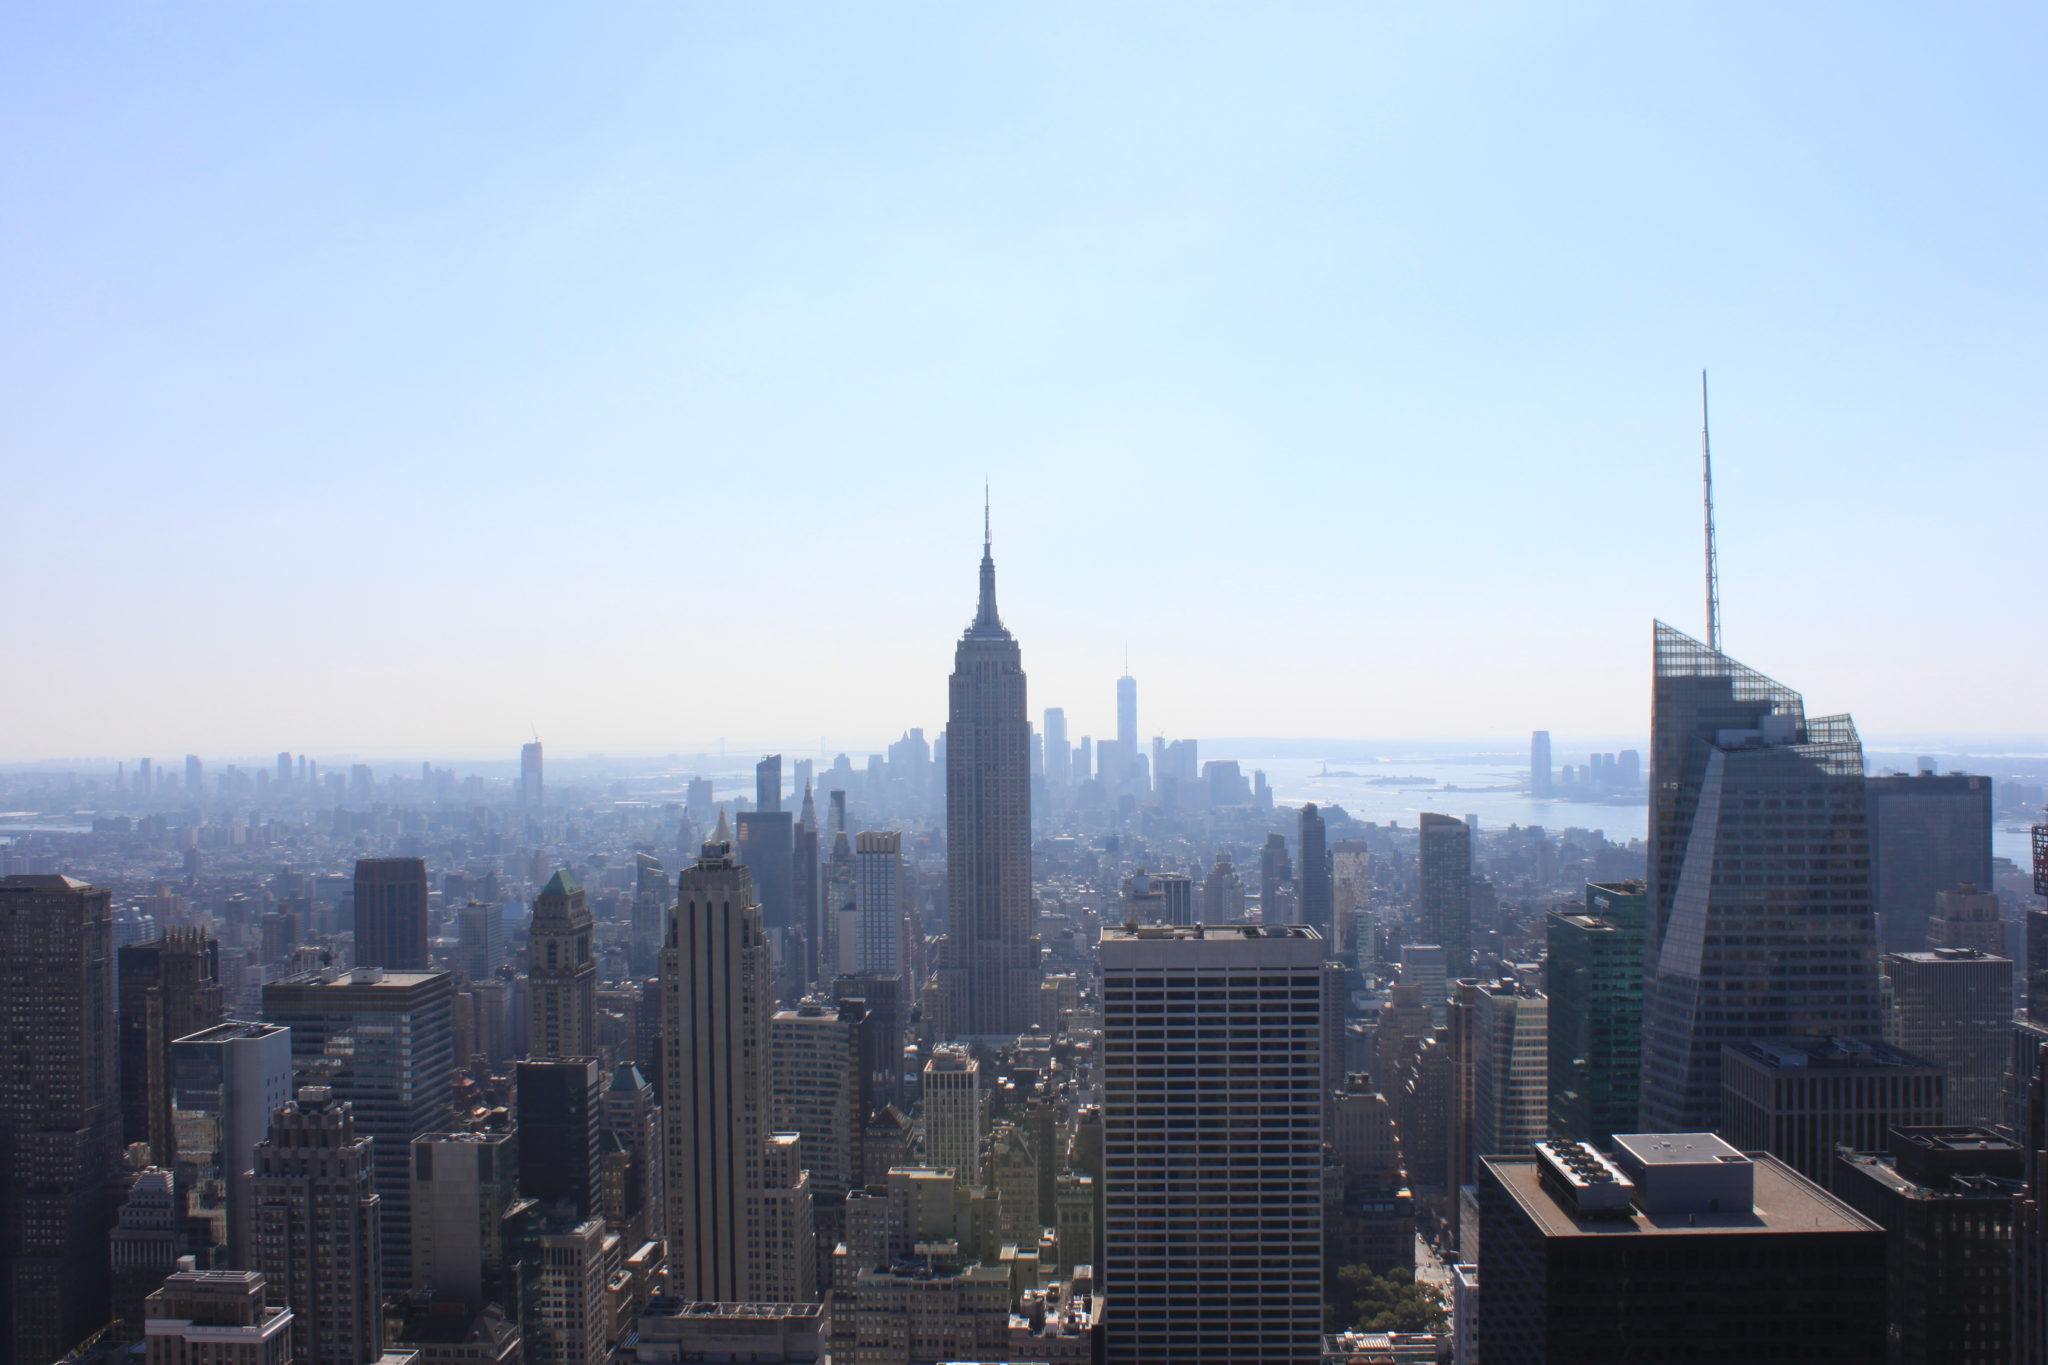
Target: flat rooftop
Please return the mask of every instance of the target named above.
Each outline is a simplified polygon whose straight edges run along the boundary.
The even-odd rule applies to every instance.
[[[1311,926],[1294,924],[1272,925],[1249,923],[1232,923],[1221,925],[1154,925],[1105,927],[1102,931],[1102,941],[1243,941],[1285,939],[1304,940],[1320,940],[1321,934]]]
[[[1879,1231],[1880,1226],[1841,1203],[1767,1153],[1747,1153],[1754,1168],[1754,1209],[1724,1213],[1684,1212],[1650,1215],[1632,1208],[1625,1216],[1581,1219],[1540,1185],[1536,1157],[1491,1157],[1482,1159],[1544,1234],[1555,1238]],[[1719,1147],[1734,1150],[1714,1138]]]
[[[1880,1041],[1839,1038],[1782,1038],[1723,1045],[1724,1056],[1775,1070],[1867,1070],[1913,1068],[1937,1069],[1936,1064]]]

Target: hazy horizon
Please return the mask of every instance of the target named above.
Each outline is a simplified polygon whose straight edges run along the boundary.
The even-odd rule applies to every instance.
[[[11,456],[6,762],[70,755],[507,752],[536,728],[555,754],[679,751],[665,736],[893,735],[941,723],[953,644],[972,611],[987,478],[1003,615],[1021,643],[1032,714],[1061,705],[1074,735],[1104,735],[1127,649],[1148,736],[1646,732],[1652,618],[1701,633],[1698,371],[1711,368],[1727,652],[1878,736],[2039,734],[2038,509],[2048,497],[2033,397],[2044,356],[2043,192],[2033,67],[2048,17],[2035,7],[1622,5],[954,7],[858,6],[15,8],[0,16],[0,114],[12,125],[0,401]]]

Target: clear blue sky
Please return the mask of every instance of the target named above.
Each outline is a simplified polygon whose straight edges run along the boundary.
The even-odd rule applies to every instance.
[[[1152,733],[1409,735],[1642,732],[1651,617],[1699,629],[1697,371],[1712,368],[1729,651],[1879,733],[2042,731],[2043,635],[2044,36],[2038,4],[707,4],[147,5],[23,3],[0,10],[0,437],[6,449],[4,757],[314,749],[501,752],[535,726],[562,753],[875,738],[942,721],[951,643],[971,612],[983,476],[992,482],[1004,614],[1023,642],[1034,707],[1064,703],[1077,733],[1104,731],[1127,643]]]

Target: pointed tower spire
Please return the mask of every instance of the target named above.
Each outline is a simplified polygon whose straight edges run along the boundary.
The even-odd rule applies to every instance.
[[[988,491],[985,483],[984,528],[984,552],[980,566],[980,582],[977,614],[968,634],[978,636],[1007,635],[997,611],[995,595],[995,571],[992,556],[992,540]]]

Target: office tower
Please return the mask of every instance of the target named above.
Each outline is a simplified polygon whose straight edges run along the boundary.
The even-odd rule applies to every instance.
[[[756,900],[762,911],[764,931],[779,944],[786,934],[798,925],[793,872],[794,818],[788,811],[740,811],[734,820],[736,860],[751,871]]]
[[[413,1211],[412,1228],[413,1283],[415,1291],[444,1302],[456,1301],[473,1313],[494,1302],[510,1307],[516,1304],[514,1273],[517,1240],[507,1220],[518,1201],[518,1134],[508,1131],[466,1131],[423,1135],[411,1143],[410,1197]]]
[[[1137,686],[1134,678],[1127,673],[1116,681],[1117,740],[1127,758],[1136,756],[1139,751],[1137,712]]]
[[[1989,776],[1924,771],[1916,775],[1896,774],[1864,778],[1868,816],[1872,891],[1883,947],[1888,951],[1909,951],[1923,947],[1938,893],[1962,886],[1992,886],[1993,783]]]
[[[1105,1360],[1115,1365],[1141,1361],[1212,1362],[1310,1361],[1318,1358],[1322,1309],[1322,943],[1303,926],[1156,927],[1104,929],[1099,951],[1103,1000],[1103,1165],[1107,1183],[1104,1234]]]
[[[275,782],[281,787],[288,787],[293,784],[294,776],[293,756],[288,752],[281,752],[276,755],[275,764]]]
[[[988,1114],[988,1096],[981,1083],[980,1064],[964,1048],[944,1045],[936,1050],[923,1070],[925,1164],[933,1169],[950,1171],[965,1185],[978,1184],[980,1177],[980,1151]]]
[[[1836,1191],[1842,1201],[1885,1229],[1887,1247],[1888,1361],[1904,1365],[2011,1365],[2014,1357],[2013,1215],[2025,1188],[2023,1151],[2004,1136],[1983,1128],[1946,1126],[1934,1128],[1894,1128],[1886,1134],[1886,1152],[1843,1155]]]
[[[654,1088],[636,1062],[619,1062],[604,1097],[601,1166],[604,1217],[609,1228],[624,1237],[627,1246],[637,1247],[658,1236],[657,1224],[665,1214],[662,1186],[660,1111]]]
[[[203,764],[197,756],[187,755],[184,762],[184,789],[187,799],[194,804],[203,802]]]
[[[1996,893],[1982,890],[1973,885],[1966,885],[1936,893],[1934,917],[1928,923],[1925,947],[1929,949],[1953,948],[1975,950],[1994,955],[2004,955],[2007,950],[2005,927],[2000,914],[2000,902]]]
[[[1072,755],[1068,737],[1066,716],[1063,708],[1048,708],[1044,710],[1042,726],[1043,734],[1044,772],[1048,788],[1059,791],[1072,784]]]
[[[143,1335],[144,1300],[174,1271],[183,1252],[179,1232],[179,1212],[172,1171],[151,1165],[135,1172],[109,1237],[108,1254],[111,1272],[112,1306],[115,1340],[136,1340]]]
[[[856,936],[853,959],[857,972],[896,975],[907,970],[908,926],[904,910],[903,873],[900,832],[860,832],[855,839],[854,886],[856,914]]]
[[[466,982],[488,981],[495,977],[506,956],[506,940],[503,911],[499,905],[469,901],[457,910],[458,964]]]
[[[1151,888],[1161,896],[1161,923],[1190,925],[1195,922],[1194,907],[1194,884],[1187,875],[1173,873],[1150,873]]]
[[[835,973],[826,969],[820,956],[823,939],[821,915],[822,904],[821,845],[817,812],[811,788],[806,781],[794,831],[792,866],[793,919],[803,939],[803,957],[800,987],[804,988]]]
[[[531,815],[538,815],[544,805],[543,750],[541,742],[537,739],[521,746],[520,759],[519,803],[521,809]]]
[[[354,874],[355,966],[410,972],[428,971],[428,878],[423,858],[365,858],[356,860]]]
[[[1550,1133],[1604,1147],[1614,1134],[1636,1131],[1640,1077],[1644,925],[1648,890],[1642,881],[1587,885],[1585,911],[1551,910],[1546,919],[1547,961],[1543,977],[1548,997]]]
[[[764,1145],[762,1186],[757,1197],[751,1276],[763,1301],[780,1303],[815,1301],[819,1280],[813,1199],[807,1173],[802,1166],[799,1134],[778,1132],[770,1135]]]
[[[124,1143],[149,1142],[157,1163],[170,1167],[175,1157],[170,1108],[170,1057],[173,1040],[218,1024],[224,1016],[224,991],[218,979],[219,943],[196,927],[172,927],[161,939],[123,946],[117,953],[119,1059]]]
[[[1552,794],[1553,770],[1550,733],[1546,730],[1533,731],[1530,749],[1530,796],[1545,797]]]
[[[595,1058],[520,1061],[515,1069],[520,1193],[537,1201],[551,1218],[577,1224],[601,1212],[600,1137],[604,1083],[608,1078]]]
[[[274,1114],[267,1138],[256,1147],[252,1181],[254,1243],[252,1270],[262,1273],[272,1294],[292,1308],[292,1355],[296,1365],[358,1365],[377,1360],[383,1349],[383,1289],[379,1186],[372,1169],[371,1138],[358,1132],[349,1104],[334,1097],[326,1087],[305,1087]],[[403,1178],[409,1164],[404,1143],[396,1169]]]
[[[1419,932],[1424,940],[1444,946],[1451,976],[1463,975],[1471,966],[1472,845],[1470,828],[1465,822],[1446,815],[1424,812],[1419,817]]]
[[[374,1176],[380,1197],[383,1283],[394,1291],[410,1287],[410,1214],[409,1149],[412,1138],[449,1128],[454,1064],[451,974],[360,968],[349,971],[326,969],[292,976],[263,986],[264,1020],[290,1029],[294,1067],[301,1077],[321,1075],[335,1100],[352,1106],[351,1129],[374,1141]]]
[[[1243,882],[1227,853],[1218,852],[1214,866],[1203,880],[1201,922],[1211,924],[1226,924],[1242,919],[1245,911],[1245,898]]]
[[[1906,1052],[1937,1064],[1944,1076],[1944,1122],[1953,1125],[1989,1125],[2003,1121],[2002,1082],[2010,1056],[2013,1012],[2013,964],[2009,959],[1969,949],[1937,949],[1932,951],[1886,954],[1882,965],[1891,987],[1889,1041]]]
[[[1332,955],[1341,955],[1341,948],[1333,915],[1333,869],[1327,844],[1326,822],[1313,802],[1302,806],[1299,818],[1300,865],[1298,903],[1299,922],[1315,928]]]
[[[1883,1150],[1886,1130],[1893,1126],[1936,1126],[1943,1122],[1943,1077],[1940,1067],[1884,1043],[1837,1039],[1792,1039],[1727,1045],[1722,1065],[1723,1103],[1720,1132],[1745,1151],[1768,1151],[1819,1185],[1832,1187],[1836,1147],[1865,1152]]]
[[[750,870],[736,862],[724,816],[693,867],[682,872],[662,954],[664,1173],[669,1206],[665,1222],[672,1270],[679,1292],[699,1300],[736,1301],[758,1297],[750,1273],[770,1102],[767,1039],[770,1000],[768,951]]]
[[[553,1226],[535,1239],[535,1262],[525,1317],[524,1360],[534,1365],[603,1365],[607,1357],[606,1344],[609,1321],[605,1300],[606,1274],[606,1236],[602,1219],[590,1218],[580,1222]]]
[[[199,1265],[247,1265],[250,1245],[250,1175],[255,1147],[266,1134],[272,1114],[292,1096],[290,1036],[286,1029],[265,1023],[229,1021],[178,1039],[171,1046],[170,1070],[171,1127],[174,1134],[180,1217],[190,1252],[199,1257]]]
[[[173,1273],[146,1300],[146,1365],[286,1365],[291,1360],[289,1340],[294,1314],[289,1307],[269,1302],[263,1275],[246,1270],[214,1270]]]
[[[1536,991],[1509,983],[1481,983],[1474,995],[1473,1100],[1473,1155],[1519,1155],[1546,1135],[1548,1126],[1547,1037],[1548,998]]]
[[[950,1036],[1015,1036],[1036,1022],[1040,978],[1031,869],[1026,681],[1018,645],[997,614],[993,554],[985,534],[977,615],[959,641],[950,682],[946,747],[948,919],[940,969],[944,1031]]]
[[[536,1060],[595,1057],[595,994],[596,966],[592,950],[594,926],[585,891],[566,870],[558,868],[535,901],[530,939],[528,1055]]]
[[[1293,880],[1293,870],[1284,835],[1276,832],[1268,834],[1260,852],[1260,920],[1269,925],[1292,922],[1291,917],[1280,914],[1281,907],[1289,898]]]
[[[842,1203],[850,1189],[859,1182],[860,1138],[871,1106],[869,1077],[864,1066],[862,1030],[869,1017],[863,1001],[843,1000],[831,1005],[813,1000],[774,1014],[770,1022],[772,1121],[777,1131],[800,1133],[802,1162],[821,1213]]]
[[[1444,1004],[1450,993],[1450,982],[1446,952],[1442,946],[1432,943],[1410,943],[1401,945],[1398,967],[1398,979],[1401,984],[1417,986],[1421,992],[1421,1001],[1430,1010],[1430,1021],[1436,1027],[1442,1027],[1445,1019]]]
[[[110,1183],[120,1143],[120,1115],[116,1079],[110,893],[62,875],[29,874],[0,877],[0,1078],[0,1301],[0,1357],[18,1361],[53,1362],[106,1322],[109,1304],[108,1234],[114,1218]]]
[[[762,812],[781,812],[782,779],[781,774],[781,754],[771,754],[763,757],[755,766],[755,810]]]
[[[1881,1023],[1860,742],[1848,717],[1808,719],[1798,694],[1660,623],[1656,626],[1641,1124],[1659,1131],[1701,1131],[1718,1121],[1722,1045],[1790,1036],[1877,1038]]]
[[[1744,1155],[1712,1134],[1633,1134],[1616,1138],[1612,1158],[1570,1141],[1543,1142],[1532,1155],[1487,1157],[1480,1173],[1477,1332],[1486,1365],[1635,1365],[1662,1360],[1718,1360],[1797,1365],[1820,1361],[1865,1364],[1885,1359],[1883,1231],[1768,1154]]]

